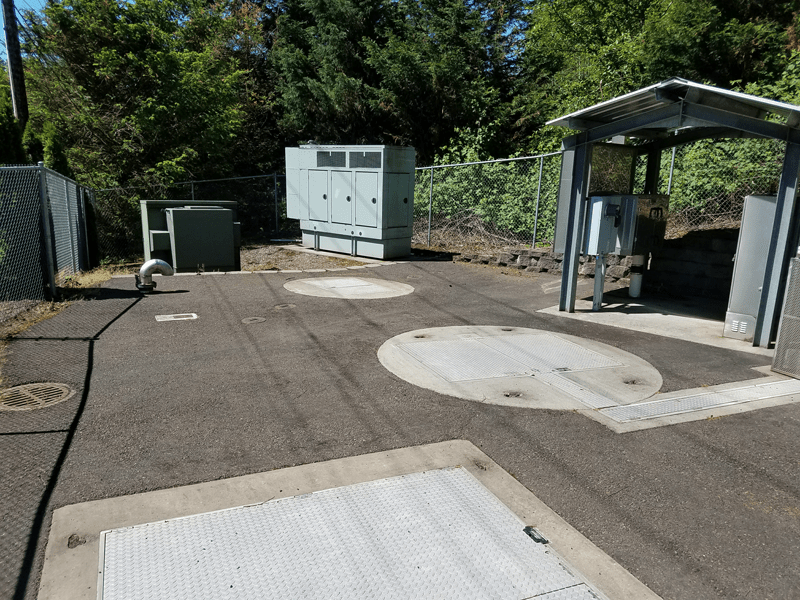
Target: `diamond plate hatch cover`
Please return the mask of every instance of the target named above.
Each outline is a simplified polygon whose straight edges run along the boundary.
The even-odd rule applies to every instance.
[[[106,600],[251,599],[383,599],[434,598],[438,600],[474,598],[565,600],[586,600],[604,598],[579,577],[546,545],[536,543],[522,531],[525,524],[463,468],[449,468],[364,483],[237,508],[102,532],[98,597]]]

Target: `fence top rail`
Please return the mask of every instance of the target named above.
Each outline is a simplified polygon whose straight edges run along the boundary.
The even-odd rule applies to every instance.
[[[482,161],[441,165],[437,165],[422,167],[416,167],[416,170],[440,169],[442,168],[488,164],[521,161],[545,158],[550,156],[561,155],[560,151],[530,156]]]
[[[237,180],[262,178],[285,177],[285,175],[280,173],[274,173],[270,174],[247,176],[213,179],[184,181],[165,184],[156,184],[159,186],[164,188],[177,185],[187,185],[199,183],[215,182],[219,182]],[[126,190],[131,190],[147,188],[153,186],[141,185],[139,186],[119,187],[105,188],[96,190],[100,192]]]
[[[84,189],[90,189],[71,178],[43,165],[43,162],[36,165],[0,165],[0,171],[10,170],[8,171],[33,170],[37,170],[61,179]]]

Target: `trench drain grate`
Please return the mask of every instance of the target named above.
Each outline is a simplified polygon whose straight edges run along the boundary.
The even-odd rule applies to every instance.
[[[7,411],[24,411],[45,408],[66,401],[75,394],[75,390],[64,384],[52,383],[33,383],[12,387],[0,393],[0,410]]]

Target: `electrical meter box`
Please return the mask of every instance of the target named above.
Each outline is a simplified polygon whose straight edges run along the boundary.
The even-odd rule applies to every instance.
[[[164,260],[178,272],[189,272],[201,269],[208,271],[228,271],[240,269],[240,223],[236,221],[237,202],[233,201],[183,201],[141,200],[140,204],[142,221],[145,262],[153,258]]]
[[[584,255],[612,254],[622,256],[637,255],[644,255],[663,244],[668,213],[669,197],[664,195],[605,195],[588,197],[583,242],[581,249]],[[566,223],[561,228],[557,227],[554,252],[564,252]],[[564,218],[566,210],[559,206],[557,220]]]
[[[287,181],[287,217],[300,220],[303,245],[317,249],[382,259],[404,256],[410,254],[412,229],[415,156],[414,147],[377,146],[309,145],[285,149]]]

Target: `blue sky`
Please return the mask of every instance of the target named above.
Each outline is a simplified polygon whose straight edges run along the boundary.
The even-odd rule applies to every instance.
[[[18,16],[27,10],[32,10],[41,11],[47,0],[14,0],[15,7],[17,11]],[[0,31],[0,57],[4,62],[6,58],[5,37],[4,32]],[[0,20],[2,17],[2,12],[0,12]]]

